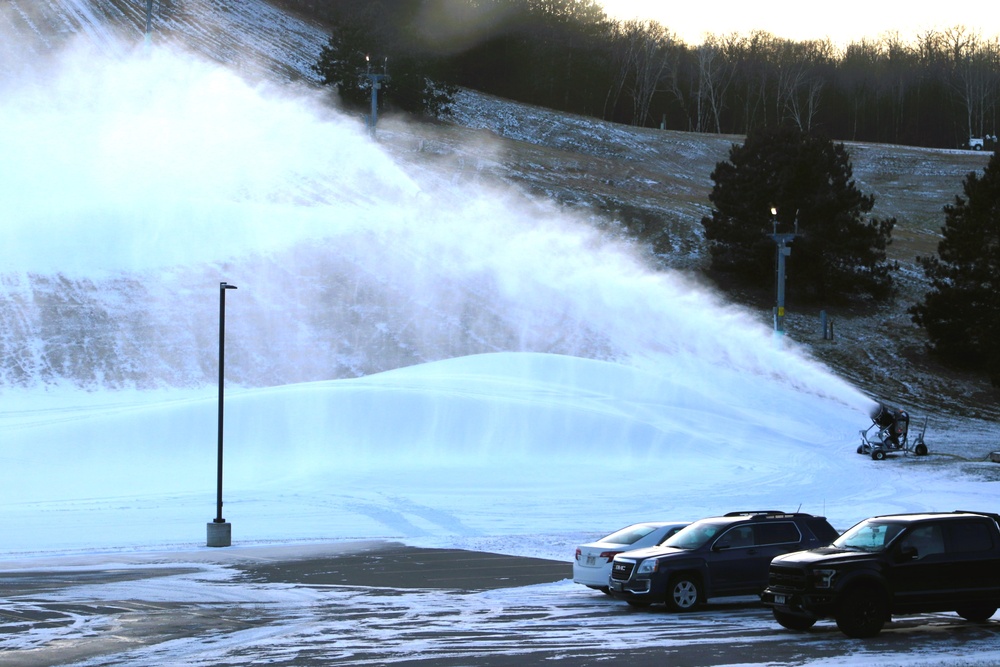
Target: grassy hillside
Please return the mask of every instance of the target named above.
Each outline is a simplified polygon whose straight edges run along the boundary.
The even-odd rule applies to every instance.
[[[387,118],[379,131],[379,143],[402,158],[474,180],[497,179],[588,212],[595,224],[636,237],[659,266],[700,274],[706,263],[700,220],[710,209],[711,172],[741,137],[632,128],[581,117],[572,117],[467,91],[461,94],[453,123],[415,124],[400,118]],[[942,208],[960,194],[964,177],[985,167],[990,155],[977,152],[847,143],[859,189],[876,197],[874,215],[898,219],[888,256],[899,263],[897,296],[890,304],[830,308],[827,313],[834,323],[834,340],[822,340],[819,307],[794,310],[794,275],[787,276],[791,311],[786,320],[789,337],[810,348],[814,355],[879,399],[915,409],[996,418],[999,394],[985,378],[949,370],[926,355],[924,333],[912,323],[906,311],[928,288],[914,258],[935,253],[944,219]],[[770,307],[737,293],[731,297],[757,309],[763,322],[770,323]]]

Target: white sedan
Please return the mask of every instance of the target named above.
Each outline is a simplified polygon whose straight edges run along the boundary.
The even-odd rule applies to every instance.
[[[612,563],[616,555],[623,552],[658,545],[689,524],[685,522],[643,522],[623,528],[597,541],[577,546],[573,567],[573,581],[601,591],[607,592]]]

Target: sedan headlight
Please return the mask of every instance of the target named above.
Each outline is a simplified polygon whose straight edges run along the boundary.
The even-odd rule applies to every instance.
[[[658,570],[658,560],[653,558],[644,560],[640,563],[637,569],[637,574],[647,574],[655,572]]]
[[[836,569],[816,569],[812,571],[814,584],[815,588],[822,589],[827,589],[831,588],[833,579],[836,573]]]

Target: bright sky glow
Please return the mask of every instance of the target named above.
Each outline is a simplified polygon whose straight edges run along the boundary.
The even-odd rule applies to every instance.
[[[721,0],[709,4],[693,3],[656,3],[645,0],[603,0],[608,15],[620,19],[643,18],[656,19],[690,45],[702,44],[706,34],[723,35],[732,33],[747,34],[755,30],[763,30],[784,38],[800,41],[829,38],[839,46],[865,38],[874,39],[885,33],[896,33],[907,42],[930,29],[943,30],[960,25],[989,37],[998,33],[996,4],[980,0],[936,3],[889,2],[872,2],[864,0],[849,0],[821,7],[796,0],[766,0],[762,2],[745,2],[741,0]]]

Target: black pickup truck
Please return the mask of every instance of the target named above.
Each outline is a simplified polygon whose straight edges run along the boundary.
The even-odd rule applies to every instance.
[[[830,546],[778,556],[770,564],[768,584],[760,599],[771,608],[777,623],[792,630],[807,630],[820,618],[833,618],[842,632],[853,638],[875,637],[892,615],[946,611],[953,611],[969,621],[981,622],[990,618],[1000,606],[1000,514],[959,510],[951,512],[874,516],[850,528]]]

